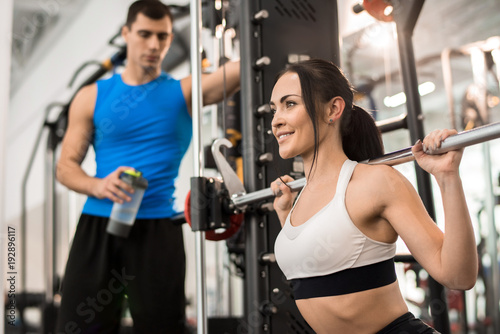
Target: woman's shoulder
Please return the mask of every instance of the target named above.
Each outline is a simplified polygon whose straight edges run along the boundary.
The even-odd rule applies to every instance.
[[[371,165],[359,163],[354,171],[351,182],[365,191],[369,193],[375,192],[380,194],[389,191],[394,194],[399,189],[411,185],[407,179],[398,171],[392,167],[387,165]]]
[[[378,223],[383,222],[382,217],[384,210],[392,205],[399,203],[398,198],[405,196],[400,196],[400,190],[405,187],[400,178],[400,173],[390,166],[382,165],[374,165],[358,164],[355,169],[346,193],[346,206],[353,221],[358,227],[364,227],[370,229],[374,229],[374,223]],[[384,223],[388,230],[393,230]]]
[[[371,165],[363,163],[358,163],[356,167],[352,178],[357,177],[361,179],[379,179],[382,177],[386,177],[390,178],[397,177],[401,174],[397,170],[390,166],[386,165]]]

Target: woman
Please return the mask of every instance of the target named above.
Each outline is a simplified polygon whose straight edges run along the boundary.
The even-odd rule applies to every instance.
[[[339,68],[329,62],[316,59],[292,65],[279,76],[273,90],[270,105],[274,113],[272,128],[279,145],[280,156],[285,159],[300,155],[303,159],[307,182],[294,204],[294,196],[285,183],[293,179],[285,175],[271,184],[272,191],[283,194],[275,198],[274,206],[283,227],[275,243],[275,252],[278,264],[292,284],[297,306],[309,325],[318,333],[438,333],[410,314],[399,289],[394,268],[395,244],[398,234],[404,240],[414,257],[438,282],[451,289],[471,289],[475,284],[477,269],[476,244],[458,170],[463,150],[452,151],[442,155],[429,155],[425,153],[437,148],[445,138],[457,132],[452,130],[435,131],[413,146],[412,151],[419,165],[436,178],[442,194],[445,217],[445,235],[429,216],[413,186],[404,176],[389,166],[359,164],[355,162],[382,155],[383,151],[380,135],[371,116],[362,109],[353,105],[353,92],[349,83]]]

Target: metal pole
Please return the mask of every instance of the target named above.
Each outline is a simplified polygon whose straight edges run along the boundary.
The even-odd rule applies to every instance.
[[[382,134],[383,133],[392,131],[404,128],[405,129],[409,128],[408,127],[407,121],[407,117],[406,113],[401,115],[394,117],[378,121],[376,121],[376,125]]]
[[[253,67],[257,59],[267,55],[262,54],[262,27],[253,25],[252,18],[260,9],[261,1],[242,1],[240,16],[240,33],[242,37],[240,42],[241,58],[241,110],[247,111],[241,114],[242,132],[242,144],[244,184],[248,192],[263,188],[265,183],[264,178],[265,169],[255,163],[260,152],[265,152],[262,136],[258,129],[263,127],[263,120],[255,117],[254,112],[257,108],[256,104],[263,100],[263,82],[261,74],[256,72]],[[246,212],[245,217],[245,261],[244,300],[244,322],[238,330],[249,333],[260,334],[264,332],[265,317],[259,310],[260,303],[269,298],[266,272],[265,267],[255,258],[267,248],[267,231],[262,216],[254,212]]]
[[[442,154],[452,150],[462,148],[494,139],[500,138],[500,122],[497,122],[470,130],[462,132],[454,136],[446,138],[439,149],[435,150],[429,154]],[[392,166],[408,162],[415,160],[410,147],[404,149],[385,154],[381,157],[363,161],[360,162],[371,165],[377,165],[382,164]],[[270,188],[267,188],[232,198],[232,202],[236,207],[241,208],[247,205],[273,198],[275,195]],[[303,178],[288,183],[287,185],[294,191],[298,191],[304,187],[307,179]]]
[[[408,117],[408,126],[411,142],[413,142],[424,137],[423,124],[423,117],[418,89],[418,84],[412,39],[413,30],[425,0],[393,0],[392,4],[394,8],[393,15],[397,30],[398,49],[400,56],[400,64],[402,75],[404,89],[407,100],[406,104]],[[430,277],[429,282],[430,308],[434,326],[438,331],[444,334],[450,333],[449,315],[447,309],[447,302],[444,287]],[[415,164],[416,179],[418,192],[431,218],[435,219],[435,212],[430,175]]]
[[[43,307],[43,314],[42,325],[44,334],[52,333],[55,327],[55,320],[56,314],[53,307],[54,297],[54,283],[56,279],[57,247],[57,221],[56,217],[57,209],[57,200],[55,191],[56,183],[55,175],[56,155],[56,149],[58,140],[55,134],[55,128],[52,124],[48,138],[47,148],[45,160],[45,186],[44,225],[44,251],[45,295]]]
[[[44,230],[44,265],[45,287],[45,302],[48,304],[52,302],[54,262],[53,254],[54,252],[54,244],[53,225],[55,212],[54,209],[54,189],[55,183],[53,170],[54,152],[51,150],[46,152],[45,167],[45,198],[44,215],[45,219]]]
[[[492,50],[491,54],[494,62],[496,66],[496,77],[498,81],[499,85],[499,89],[500,87],[500,45],[499,47],[493,50]]]
[[[497,231],[495,221],[495,209],[490,152],[490,147],[488,143],[483,143],[484,166],[485,194],[485,207],[487,214],[488,224],[487,251],[491,260],[491,270],[490,277],[488,278],[492,291],[490,292],[492,301],[488,306],[491,307],[491,313],[493,320],[493,328],[495,333],[500,333],[500,326],[499,305],[500,297],[498,283],[500,278],[498,261],[497,236]],[[489,108],[487,104],[487,80],[488,70],[485,52],[479,47],[471,47],[470,52],[474,83],[480,89],[477,95],[478,107],[483,122],[489,122]]]
[[[194,176],[199,177],[203,176],[203,153],[201,141],[201,110],[202,112],[201,76],[201,0],[191,0],[190,4],[191,16],[191,62],[192,84],[192,108],[193,130],[194,171]],[[206,299],[205,260],[205,232],[201,231],[197,231],[195,234],[196,278],[197,304],[197,334],[206,334],[208,330],[206,313],[207,303]]]
[[[450,122],[453,129],[457,129],[455,115],[455,109],[452,85],[453,79],[451,65],[451,55],[452,49],[446,48],[441,54],[442,65],[443,69],[443,74],[444,84],[448,102]]]
[[[0,226],[2,233],[0,240],[0,258],[5,260],[7,253],[7,240],[4,234],[8,229],[6,224],[5,205],[5,197],[11,189],[7,189],[5,183],[5,172],[7,164],[6,154],[7,140],[7,127],[9,111],[9,89],[5,88],[0,90],[0,110],[2,110],[0,117]],[[3,74],[0,79],[0,87],[9,87],[10,84],[12,39],[10,38],[12,34],[13,6],[14,0],[2,1],[2,10],[0,16],[0,28],[3,37],[0,43],[0,67]],[[5,279],[0,282],[0,291],[8,291]],[[7,305],[6,293],[2,293],[0,300],[3,305]],[[0,328],[5,329],[5,315],[0,318]],[[7,265],[4,265],[0,271],[3,279],[5,277]]]
[[[484,167],[485,195],[485,208],[487,215],[488,225],[487,248],[487,252],[491,260],[491,273],[489,279],[492,291],[490,291],[492,302],[487,305],[492,308],[489,313],[492,317],[493,333],[500,333],[500,311],[499,307],[500,297],[499,287],[500,277],[498,258],[498,251],[497,247],[498,241],[498,233],[495,222],[495,208],[492,175],[490,151],[490,146],[488,142],[484,142],[483,147],[484,160],[483,163]]]
[[[46,109],[43,119],[43,123],[39,130],[36,138],[34,147],[29,158],[28,165],[22,180],[21,197],[21,212],[20,235],[21,254],[20,258],[21,262],[19,274],[20,282],[19,290],[24,293],[19,294],[22,298],[23,308],[26,304],[28,294],[26,282],[27,270],[27,201],[27,188],[29,176],[34,162],[38,147],[45,129],[47,125],[46,121],[49,113],[53,105],[49,105]],[[19,312],[19,319],[21,322],[21,333],[25,333],[26,329],[24,319],[24,309]],[[45,193],[48,199],[47,195],[48,191],[46,189]],[[46,180],[45,189],[48,184]],[[45,210],[47,207],[47,202],[44,208]],[[44,248],[44,252],[47,252],[46,248]],[[47,162],[50,158],[46,157]],[[49,201],[53,200],[51,196]],[[46,227],[43,232],[46,233]],[[46,272],[46,277],[48,277],[48,273]]]

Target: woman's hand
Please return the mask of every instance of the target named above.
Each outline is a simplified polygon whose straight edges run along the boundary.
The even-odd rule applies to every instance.
[[[421,143],[420,139],[412,148],[412,152],[416,159],[416,160],[420,167],[437,178],[452,174],[458,174],[458,170],[464,149],[454,150],[443,154],[435,155],[431,153],[438,148],[440,148],[442,143],[446,138],[457,134],[456,130],[445,129],[443,130],[436,130],[427,135]]]
[[[292,193],[290,187],[285,184],[294,180],[293,178],[287,175],[285,175],[273,181],[270,185],[271,189],[276,196],[273,203],[273,206],[278,215],[282,226],[283,226],[289,213],[292,208],[293,204],[296,194]]]

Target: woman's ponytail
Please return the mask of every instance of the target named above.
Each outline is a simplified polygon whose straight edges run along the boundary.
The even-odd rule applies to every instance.
[[[354,105],[351,110],[345,110],[341,118],[341,131],[343,150],[349,159],[355,161],[361,161],[378,157],[384,154],[384,150],[380,132],[376,125],[372,116],[361,107]]]

